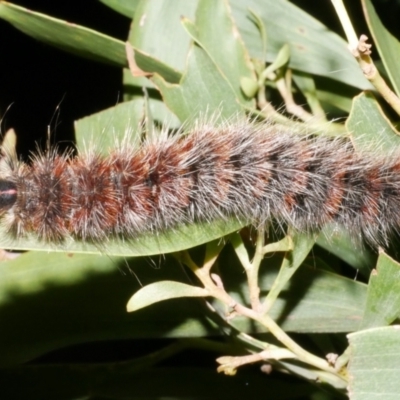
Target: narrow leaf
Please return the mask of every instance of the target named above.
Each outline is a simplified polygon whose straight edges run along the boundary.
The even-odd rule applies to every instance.
[[[8,22],[26,34],[38,40],[68,52],[87,58],[121,67],[127,67],[125,51],[125,44],[121,41],[101,33],[85,27],[45,15],[1,0],[0,5],[0,17]]]
[[[294,234],[290,235],[293,241],[293,250],[291,250],[286,252],[278,275],[263,304],[263,308],[266,313],[269,311],[282,290],[307,256],[315,243],[315,239],[304,235]]]
[[[133,18],[136,9],[140,0],[98,0],[109,7],[115,11],[129,18]]]
[[[172,281],[160,281],[162,282],[157,282],[147,285],[135,293],[128,302],[127,307],[127,312],[133,312],[158,302],[174,298],[189,297],[205,297],[209,295],[208,290],[194,286]]]
[[[191,248],[225,236],[245,226],[247,224],[238,222],[236,218],[232,218],[226,222],[221,220],[210,223],[194,223],[187,225],[183,225],[156,235],[149,233],[133,238],[109,238],[106,242],[99,244],[88,243],[77,240],[69,239],[62,243],[55,244],[42,242],[32,235],[15,240],[8,235],[3,228],[0,228],[0,247],[15,250],[33,250],[44,251],[84,253],[91,254],[103,254],[128,257],[131,256],[145,256],[169,253]]]
[[[400,97],[400,84],[399,63],[400,43],[383,25],[378,16],[370,0],[362,0],[361,2],[365,18],[377,49],[380,55],[388,75],[396,93]]]
[[[364,275],[368,277],[372,268],[374,268],[376,264],[377,255],[371,250],[361,243],[357,243],[351,236],[347,230],[340,226],[334,226],[326,225],[318,237],[317,244],[329,252],[335,255],[339,258],[343,260],[354,268],[361,271]]]

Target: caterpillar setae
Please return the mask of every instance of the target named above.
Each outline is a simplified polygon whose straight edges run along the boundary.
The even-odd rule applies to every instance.
[[[1,220],[7,232],[16,239],[34,233],[41,241],[62,243],[67,237],[97,243],[111,236],[134,238],[144,233],[157,232],[196,221],[206,221],[233,216],[250,224],[265,224],[272,219],[303,232],[319,231],[326,223],[342,224],[354,237],[366,239],[372,245],[385,244],[392,231],[398,230],[400,223],[400,158],[395,154],[384,157],[368,152],[355,152],[349,140],[311,135],[299,135],[272,123],[236,122],[217,127],[200,122],[183,135],[170,136],[165,133],[153,140],[145,140],[138,148],[125,139],[104,156],[91,149],[72,158],[68,153],[60,154],[54,149],[33,154],[28,164],[7,155],[0,172],[0,206]]]

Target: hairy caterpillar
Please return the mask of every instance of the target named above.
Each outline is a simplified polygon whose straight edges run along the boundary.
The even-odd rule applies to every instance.
[[[254,224],[264,224],[273,218],[304,232],[318,231],[325,223],[342,224],[354,237],[366,239],[372,245],[385,244],[391,231],[399,229],[400,189],[400,159],[394,154],[388,157],[377,156],[371,152],[356,153],[348,140],[309,135],[303,137],[271,123],[258,124],[247,121],[224,124],[221,128],[200,122],[184,135],[169,136],[165,133],[156,139],[144,141],[141,146],[135,147],[125,140],[103,157],[93,149],[74,157],[52,150],[34,153],[29,164],[19,162],[9,155],[0,172],[0,204],[1,220],[9,234],[17,238],[33,233],[42,241],[60,243],[70,237],[97,243],[112,235],[133,238],[146,232],[156,232],[194,221],[209,221],[234,215],[239,219]]]

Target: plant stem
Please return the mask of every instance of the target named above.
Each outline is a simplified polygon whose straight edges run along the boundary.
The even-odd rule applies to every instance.
[[[250,297],[250,302],[253,310],[258,312],[261,308],[259,296],[260,294],[260,289],[258,283],[258,276],[260,265],[264,256],[263,249],[265,242],[265,227],[261,227],[257,229],[258,233],[256,242],[255,253],[252,261],[249,266],[244,266],[246,271],[249,289]]]
[[[350,19],[346,9],[344,5],[343,0],[331,0],[339,19],[341,23],[351,50],[352,49],[356,49],[358,45],[358,38],[356,33],[353,27]]]
[[[334,368],[331,367],[327,361],[312,354],[302,348],[285,333],[275,322],[272,318],[267,315],[261,315],[239,304],[236,304],[235,309],[239,314],[244,315],[258,322],[268,329],[276,338],[298,357],[299,360],[325,371],[337,374]]]
[[[342,0],[331,0],[345,32],[349,45],[350,50],[358,62],[360,67],[363,72],[365,77],[369,80],[386,101],[395,111],[400,116],[400,100],[394,92],[389,87],[383,79],[370,56],[371,52],[371,45],[367,43],[367,36],[363,35],[358,39]]]

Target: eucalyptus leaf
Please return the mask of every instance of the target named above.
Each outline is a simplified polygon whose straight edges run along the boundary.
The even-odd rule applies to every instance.
[[[274,282],[274,283],[265,299],[263,305],[263,309],[265,313],[269,312],[280,293],[308,255],[315,242],[315,238],[309,237],[305,235],[289,233],[289,236],[293,243],[293,249],[285,252],[284,258],[280,268],[279,273]]]
[[[190,46],[190,38],[182,27],[181,20],[182,16],[193,18],[197,4],[197,0],[187,1],[180,0],[172,2],[164,1],[162,2],[151,0],[149,1],[139,1],[135,13],[135,18],[132,23],[128,38],[128,42],[132,45],[135,50],[135,57],[139,67],[146,71],[159,73],[167,81],[173,83],[178,83],[185,68],[187,56]],[[125,97],[129,96],[131,91],[143,87],[155,87],[150,80],[140,77],[133,77],[131,73],[124,73],[123,80],[125,91]],[[142,54],[147,54],[147,61],[141,59]],[[159,100],[152,97],[151,102],[153,103]],[[157,25],[157,30],[153,29]]]
[[[138,2],[138,6],[135,11],[135,17],[129,33],[128,40],[134,48],[144,53],[151,55],[152,58],[172,68],[179,73],[182,74],[185,68],[187,57],[190,47],[190,38],[185,31],[181,23],[182,17],[193,18],[198,4],[198,0],[181,0],[167,1],[151,0],[143,1]]]
[[[143,122],[144,114],[144,101],[141,97],[137,99],[119,104],[114,107],[75,121],[75,135],[78,151],[83,152],[89,148],[95,147],[97,151],[104,155],[108,155],[110,150],[115,148],[116,143],[121,143],[124,138],[129,137],[132,144],[139,146],[142,131],[141,126]]]
[[[184,74],[179,85],[170,84],[164,80],[161,76],[157,75],[153,76],[153,81],[159,89],[166,104],[181,121],[194,121],[195,117],[204,116],[208,114],[213,113],[217,110],[219,119],[226,120],[234,116],[243,115],[244,111],[236,100],[234,91],[204,50],[194,44],[189,56],[187,70]]]
[[[348,96],[341,94],[333,93],[329,91],[317,90],[317,94],[318,98],[322,105],[327,104],[330,106],[334,106],[337,110],[345,111],[346,112],[350,112],[352,104],[352,98]],[[324,109],[327,109],[326,105]]]
[[[293,69],[321,76],[342,82],[360,89],[371,89],[372,85],[367,81],[354,58],[348,50],[346,42],[336,34],[329,30],[321,23],[289,1],[283,0],[230,0],[232,13],[245,44],[252,58],[259,59],[272,63],[276,58],[278,52],[285,43],[289,43],[291,56],[289,66]],[[263,47],[260,43],[260,31],[249,16],[249,10],[263,21],[268,39],[266,61],[264,57]]]
[[[384,26],[380,20],[370,0],[361,0],[362,5],[365,18],[377,49],[392,84],[397,95],[400,96],[400,76],[398,72],[399,68],[399,60],[398,55],[400,52],[400,43]]]
[[[281,288],[279,296],[274,302],[268,314],[287,332],[316,333],[345,333],[357,330],[363,317],[367,292],[367,285],[332,272],[321,269],[317,259],[305,260],[292,278]],[[247,281],[243,272],[243,267],[235,255],[223,253],[219,259],[220,275],[225,287],[229,289],[230,295],[239,303],[249,304],[249,297]],[[267,254],[263,261],[259,273],[259,285],[262,298],[273,288],[283,262],[282,253]],[[242,332],[265,332],[263,327],[255,325],[253,321],[238,315],[229,322]],[[217,302],[213,304],[223,313],[227,311]],[[299,249],[299,255],[303,252]]]
[[[3,327],[0,333],[0,365],[4,366],[27,362],[55,350],[78,344],[99,341],[137,339],[192,337],[218,334],[218,329],[205,318],[204,313],[191,299],[163,302],[130,314],[126,313],[126,303],[134,291],[149,283],[165,280],[183,281],[186,277],[180,265],[171,257],[165,256],[161,259],[137,258],[130,260],[112,257],[106,255],[100,256],[60,253],[28,252],[11,261],[2,262],[0,272],[0,320]]]
[[[147,285],[135,293],[129,300],[127,304],[127,312],[133,312],[158,302],[175,298],[190,297],[205,297],[209,295],[208,290],[203,288],[186,284],[180,282],[168,281],[162,281]]]
[[[136,9],[140,0],[98,0],[109,7],[115,11],[129,18],[133,18]]]
[[[256,81],[256,77],[251,64],[249,56],[238,31],[232,19],[227,1],[199,0],[196,15],[195,25],[190,24],[187,19],[183,20],[184,25],[191,36],[203,49],[221,72],[226,80],[231,86],[235,94],[236,99],[245,106],[250,107],[255,105],[253,101],[248,98],[244,94],[240,87],[240,83],[241,79],[246,78]]]
[[[375,267],[377,256],[373,251],[364,244],[356,241],[349,233],[346,229],[340,226],[336,226],[326,225],[320,234],[317,239],[317,244],[329,252],[341,259],[354,268],[361,271],[364,275],[369,276],[370,271]]]
[[[369,282],[364,316],[360,328],[363,329],[388,325],[400,318],[400,264],[382,252],[379,256],[376,269],[372,271]]]
[[[8,22],[24,33],[47,44],[51,45],[68,52],[90,59],[110,64],[121,67],[127,66],[125,51],[125,44],[121,41],[101,33],[85,27],[45,15],[4,1],[0,1],[0,17]]]
[[[104,242],[96,244],[92,243],[84,242],[70,238],[61,243],[48,243],[40,241],[33,235],[18,239],[13,239],[5,232],[4,228],[0,228],[0,247],[5,249],[20,250],[32,250],[43,251],[83,253],[90,254],[106,254],[110,256],[121,256],[125,257],[134,256],[145,256],[170,253],[179,251],[197,246],[222,237],[242,228],[246,223],[237,221],[236,217],[225,221],[221,220],[210,223],[194,223],[187,225],[183,225],[156,235],[150,233],[144,234],[134,238],[109,238]]]
[[[368,93],[362,93],[354,98],[351,112],[346,124],[347,129],[350,133],[355,147],[360,150],[375,151],[382,154],[385,152],[391,153],[395,149],[400,149],[400,136],[388,119],[383,113],[381,108],[372,94]]]
[[[45,43],[74,54],[97,61],[114,65],[120,67],[128,67],[125,44],[124,42],[88,28],[61,20],[17,6],[10,3],[0,2],[0,17],[7,21],[26,34]],[[180,73],[168,65],[160,61],[155,59],[145,52],[135,48],[135,59],[137,64],[142,70],[150,72],[156,72],[160,74],[169,82],[178,82],[180,78]]]
[[[376,400],[378,397],[386,400],[397,400],[400,392],[400,381],[398,378],[400,371],[399,355],[400,353],[400,326],[396,326],[376,328],[361,331],[348,335],[350,346],[350,359],[348,368],[349,376],[349,395],[351,400]]]

